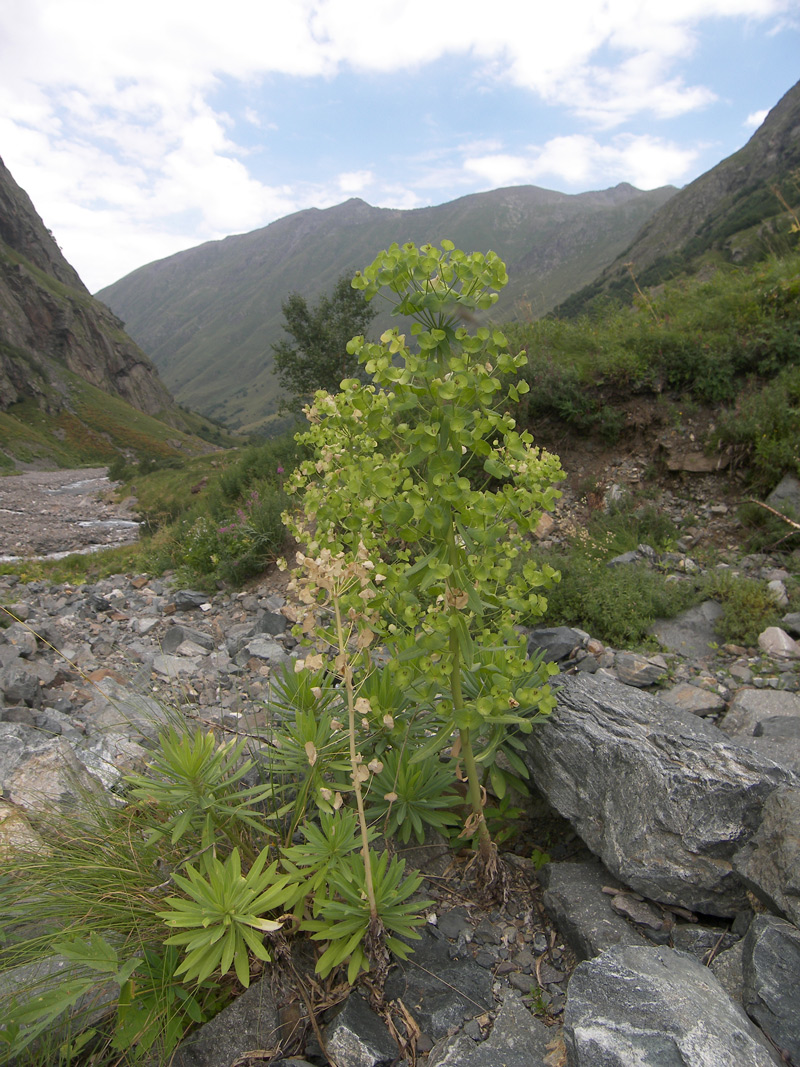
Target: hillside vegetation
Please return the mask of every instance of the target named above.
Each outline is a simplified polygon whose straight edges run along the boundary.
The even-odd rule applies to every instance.
[[[631,307],[605,306],[571,321],[552,317],[525,324],[511,324],[505,329],[513,348],[528,350],[530,395],[526,415],[532,427],[568,428],[579,434],[595,434],[609,446],[623,440],[633,429],[627,413],[632,397],[651,396],[686,410],[686,403],[714,408],[717,426],[709,447],[730,448],[734,463],[748,467],[754,485],[769,491],[787,471],[797,472],[800,455],[800,252],[771,257],[751,268],[708,263],[702,272],[647,291],[642,290]]]

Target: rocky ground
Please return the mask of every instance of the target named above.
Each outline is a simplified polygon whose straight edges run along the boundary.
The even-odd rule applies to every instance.
[[[304,996],[273,987],[269,975],[183,1048],[175,1062],[186,1067],[277,1064],[281,1055],[303,1055],[313,1064],[328,1062],[308,1022],[308,994],[329,1005],[319,1035],[337,1067],[374,1067],[404,1060],[439,1067],[625,1064],[625,1045],[638,1063],[690,1065],[800,1063],[800,931],[797,828],[800,816],[800,648],[793,642],[800,620],[787,615],[783,639],[771,634],[759,649],[712,647],[714,607],[706,605],[657,631],[665,651],[659,657],[605,647],[589,635],[565,628],[530,633],[529,648],[543,648],[562,670],[563,698],[542,753],[531,747],[531,769],[544,790],[528,807],[528,820],[507,847],[508,897],[489,910],[478,907],[467,861],[433,842],[407,856],[427,877],[424,894],[432,900],[423,940],[409,963],[394,972],[387,990],[403,1051],[364,998],[353,995],[337,1004],[306,970]],[[290,626],[295,614],[277,574],[267,574],[247,591],[210,595],[172,588],[167,578],[121,575],[77,588],[0,576],[0,599],[16,619],[0,635],[0,850],[31,833],[26,817],[45,797],[68,804],[76,774],[115,790],[122,772],[145,761],[166,706],[225,731],[255,733],[266,725],[264,707],[274,670],[297,653]],[[685,571],[696,564],[690,550],[711,535],[734,546],[735,524],[728,505],[678,481],[663,506],[698,516],[682,550],[660,560],[643,548],[629,561]],[[746,573],[779,583],[782,564],[767,555],[737,560]],[[559,522],[573,521],[587,503],[585,491],[569,488]],[[632,477],[631,457],[604,473],[604,493]],[[711,831],[677,832],[700,809]],[[758,865],[759,841],[772,840],[769,863]],[[281,1042],[294,1011],[298,1038]],[[706,796],[710,790],[722,813],[717,827]],[[587,715],[586,736],[569,733]],[[775,794],[784,806],[766,818]],[[559,766],[558,781],[549,781],[547,766]],[[689,844],[672,859],[675,841]]]

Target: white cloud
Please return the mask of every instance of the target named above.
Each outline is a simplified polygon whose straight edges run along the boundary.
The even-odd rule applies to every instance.
[[[251,129],[275,130],[280,101],[267,122],[252,101],[267,76],[328,77],[344,70],[396,74],[399,94],[406,75],[430,78],[434,113],[437,60],[456,56],[464,67],[465,89],[509,83],[602,129],[616,130],[636,115],[667,120],[706,107],[715,97],[708,85],[686,83],[676,68],[694,49],[703,19],[790,17],[797,0],[562,0],[557,4],[520,0],[461,0],[458,6],[421,0],[376,0],[364,5],[348,0],[179,0],[137,0],[136,8],[103,0],[17,0],[0,13],[0,151],[90,286],[106,283],[144,260],[235,230],[252,229],[290,211],[370,190],[382,204],[416,208],[435,175],[451,176],[456,192],[468,175],[496,184],[536,180],[551,174],[571,183],[628,179],[645,187],[682,178],[694,152],[653,136],[614,137],[605,145],[592,135],[555,138],[538,148],[507,151],[499,144],[476,147],[456,158],[445,158],[417,175],[382,175],[359,159],[324,181],[312,175],[290,188],[258,180],[247,168],[248,150],[235,141],[235,123],[214,102],[229,85],[251,91],[240,112]]]
[[[374,173],[370,170],[361,170],[341,173],[338,177],[337,182],[339,190],[344,194],[351,196],[361,193],[374,182]]]
[[[648,135],[620,135],[605,145],[587,134],[553,138],[543,145],[533,147],[523,154],[498,153],[464,158],[464,170],[485,179],[487,188],[513,184],[541,183],[544,177],[575,185],[583,184],[589,179],[597,183],[615,184],[624,180],[644,190],[681,182],[697,154],[695,150],[684,148]]]
[[[754,129],[759,128],[766,118],[768,113],[768,109],[762,109],[757,111],[750,113],[745,120],[743,124],[746,128]]]

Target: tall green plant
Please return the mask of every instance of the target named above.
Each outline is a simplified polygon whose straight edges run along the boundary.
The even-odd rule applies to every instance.
[[[466,774],[471,813],[464,832],[477,838],[485,873],[494,866],[494,849],[483,813],[481,759],[488,766],[502,747],[497,738],[513,727],[529,731],[536,718],[549,712],[555,702],[546,683],[551,668],[539,664],[533,673],[516,622],[543,614],[546,602],[542,594],[557,573],[526,558],[526,535],[559,495],[553,485],[561,478],[558,458],[538,450],[500,405],[517,405],[528,385],[512,380],[526,363],[525,354],[510,355],[502,332],[485,327],[470,330],[463,324],[492,307],[507,279],[504,263],[493,252],[465,254],[445,240],[441,246],[393,245],[352,281],[369,301],[380,295],[393,303],[393,314],[412,317],[413,350],[398,329],[387,330],[376,344],[357,337],[347,346],[373,381],[345,380],[337,396],[318,393],[307,412],[312,428],[298,439],[313,457],[301,465],[287,488],[291,492],[302,490],[305,519],[286,518],[312,558],[325,549],[365,563],[375,578],[369,594],[369,626],[389,651],[397,680],[414,685],[430,701],[429,742],[410,756],[414,760],[449,745],[455,732],[456,750]],[[361,616],[364,611],[363,589],[342,605]]]

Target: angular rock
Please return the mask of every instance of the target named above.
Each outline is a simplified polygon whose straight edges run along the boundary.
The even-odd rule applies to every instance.
[[[208,594],[201,591],[191,590],[177,590],[173,596],[173,600],[176,611],[187,611],[201,608],[204,605],[209,602],[210,598]]]
[[[16,622],[5,630],[5,641],[16,650],[21,657],[28,658],[36,654],[38,646],[37,639],[34,633],[28,627]]]
[[[723,612],[721,605],[714,601],[706,601],[696,607],[687,610],[671,620],[656,620],[650,631],[662,645],[669,650],[700,659],[707,658],[713,653],[709,646],[717,642],[717,635],[713,625]]]
[[[196,675],[199,668],[199,659],[180,656],[159,654],[153,657],[152,667],[155,672],[167,678],[176,678],[186,675]]]
[[[800,695],[791,692],[745,688],[738,692],[731,703],[727,713],[719,722],[719,728],[731,737],[746,738],[754,736],[757,724],[765,719],[781,716],[789,716],[800,717]]]
[[[28,852],[40,850],[44,848],[43,842],[37,833],[33,830],[23,812],[18,808],[4,802],[0,800],[0,864],[8,868],[13,862],[13,856],[22,851]]]
[[[34,672],[16,663],[12,664],[0,670],[0,691],[8,704],[20,704],[32,707],[40,707],[42,700],[42,696],[39,678]]]
[[[561,626],[552,628],[538,628],[529,632],[527,643],[528,655],[533,656],[536,652],[541,652],[545,661],[559,662],[568,658],[573,649],[581,645],[583,641],[583,634],[569,627]]]
[[[754,738],[762,737],[781,742],[800,740],[800,715],[791,716],[775,716],[760,720],[756,725],[753,732]]]
[[[339,1067],[389,1067],[399,1056],[398,1046],[391,1036],[383,1020],[379,1017],[359,994],[352,992],[341,1008],[327,1025],[324,1032],[326,1048]]]
[[[711,970],[731,998],[737,1003],[742,1004],[743,976],[743,941],[739,940],[733,946],[713,958],[709,966]]]
[[[743,948],[743,1004],[746,1011],[759,1025],[791,1062],[800,1062],[800,930],[784,920],[771,915],[760,915],[755,917],[744,939]]]
[[[773,1067],[779,1061],[768,1048],[765,1040],[740,1007],[732,1001],[711,972],[691,956],[665,947],[651,948],[616,947],[577,966],[570,982],[564,1018],[564,1037],[569,1067],[722,1067]]]
[[[800,658],[800,644],[779,627],[773,626],[764,630],[758,637],[758,646],[769,655],[783,659]]]
[[[527,1067],[544,1062],[553,1033],[542,1021],[533,1016],[516,994],[509,992],[505,997],[490,1034],[484,1041],[477,1043],[463,1033],[443,1040],[432,1049],[427,1061],[428,1067],[513,1067]]]
[[[139,736],[154,742],[162,729],[170,724],[170,715],[167,709],[158,701],[129,689],[109,676],[96,683],[96,695],[83,709],[87,724],[87,729],[93,732],[105,730],[123,730],[127,727]]]
[[[767,590],[779,608],[786,608],[789,604],[789,600],[786,588],[782,580],[778,579],[773,579],[767,583]]]
[[[794,923],[800,926],[800,788],[785,786],[774,791],[765,802],[761,824],[751,839],[733,858],[734,869],[741,880],[759,899]]]
[[[249,1051],[268,1049],[276,1045],[280,1029],[279,1015],[270,987],[270,977],[268,976],[253,985],[210,1021],[204,1025],[179,1045],[170,1061],[171,1067],[217,1067],[234,1063]]]
[[[545,864],[538,872],[539,881],[544,888],[543,905],[578,960],[591,958],[616,945],[643,946],[647,942],[621,917],[612,910],[610,897],[602,891],[604,886],[620,887],[617,881],[601,863],[582,863],[562,862]]]
[[[707,914],[731,916],[746,905],[745,890],[733,872],[732,859],[759,827],[763,802],[781,784],[793,784],[795,775],[743,746],[727,741],[723,734],[703,720],[671,708],[645,693],[610,681],[598,683],[593,675],[564,676],[561,680],[556,710],[526,738],[526,762],[537,787],[616,877],[651,900],[679,905]]]
[[[707,964],[712,956],[725,952],[741,941],[741,935],[728,931],[710,927],[697,923],[675,925],[671,933],[671,947],[690,954],[703,964]]]
[[[281,613],[270,611],[264,611],[259,614],[253,627],[253,635],[262,633],[272,636],[276,636],[286,631],[288,623],[287,618]]]
[[[717,714],[725,709],[725,702],[719,695],[689,683],[682,682],[661,694],[661,699],[675,707],[702,717]]]
[[[102,788],[99,782],[76,757],[71,746],[61,738],[56,738],[41,745],[38,750],[19,762],[3,784],[4,793],[13,804],[32,812],[56,808],[75,809],[84,805],[86,794],[102,797]]]
[[[19,649],[12,645],[4,644],[0,644],[0,669],[7,667],[15,663],[19,664],[22,658],[20,655]],[[2,635],[2,631],[0,631],[0,638]]]
[[[162,653],[173,654],[184,642],[191,641],[196,645],[208,651],[213,651],[216,647],[216,643],[211,636],[193,628],[175,624],[169,627],[160,642]]]
[[[656,683],[664,674],[666,670],[666,665],[656,659],[649,658],[637,653],[621,652],[616,655],[614,661],[614,668],[619,679],[624,684],[640,688],[645,688]]]
[[[800,481],[793,475],[787,473],[769,495],[766,502],[778,510],[796,517],[800,517]]]
[[[413,943],[413,956],[407,962],[399,961],[397,967],[390,974],[386,984],[387,999],[401,998],[423,1032],[436,1042],[447,1035],[451,1029],[493,1007],[492,977],[490,972],[482,968],[469,957],[451,958],[447,942],[437,940],[425,930],[421,941]]]
[[[800,612],[793,612],[785,614],[781,620],[784,629],[795,636],[795,637],[800,636]]]
[[[262,660],[273,668],[289,661],[290,657],[283,646],[276,641],[266,637],[257,637],[247,643],[245,647],[248,655]]]

